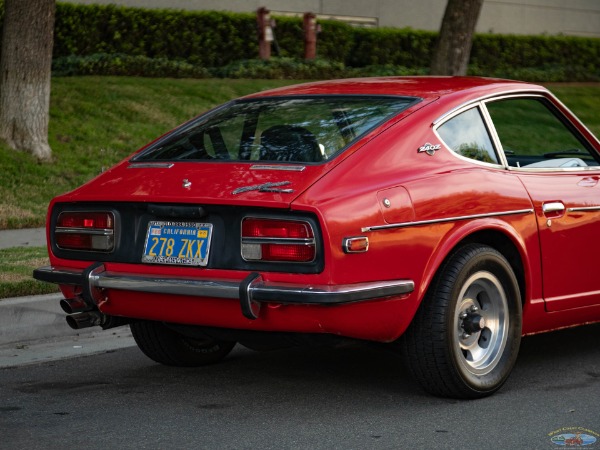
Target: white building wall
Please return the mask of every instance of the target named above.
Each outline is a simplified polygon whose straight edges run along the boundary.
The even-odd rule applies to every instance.
[[[138,7],[201,10],[216,10],[240,12],[252,12],[263,5],[275,12],[297,13],[314,12],[323,17],[334,16],[343,16],[364,18],[381,27],[410,27],[416,29],[438,31],[440,26],[447,0],[256,0],[69,0],[73,3],[100,4],[115,4]],[[555,35],[560,34],[593,37],[600,37],[600,0],[484,0],[483,6],[477,28],[477,32],[485,33],[489,32],[501,34],[544,34]]]

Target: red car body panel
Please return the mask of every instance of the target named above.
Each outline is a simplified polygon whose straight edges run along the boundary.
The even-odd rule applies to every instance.
[[[548,216],[541,210],[546,201],[563,201],[568,208],[572,204],[600,206],[600,169],[572,172],[561,180],[562,198],[545,198],[549,183],[556,188],[553,174],[523,173],[473,163],[450,152],[435,132],[433,124],[444,115],[465,104],[485,98],[516,93],[542,95],[563,112],[570,123],[600,152],[600,145],[584,126],[540,86],[495,80],[419,77],[321,82],[281,88],[247,97],[351,94],[416,96],[424,99],[355,142],[339,156],[322,164],[306,164],[303,171],[253,169],[250,162],[175,162],[171,168],[138,166],[127,160],[76,190],[52,200],[48,221],[55,204],[97,202],[144,202],[233,206],[313,213],[322,231],[324,269],[317,273],[293,273],[282,271],[260,271],[264,282],[310,286],[330,286],[403,279],[414,281],[414,291],[405,294],[334,306],[286,304],[282,301],[267,302],[256,321],[243,316],[238,300],[220,298],[133,292],[119,289],[105,290],[98,307],[102,314],[233,329],[311,333],[327,333],[388,343],[400,337],[408,327],[439,267],[455,247],[476,235],[495,242],[510,243],[521,262],[523,286],[523,335],[600,320],[600,286],[593,272],[600,221],[595,215],[586,216],[584,224],[575,219],[547,227]],[[107,262],[103,263],[106,272],[219,280],[241,282],[251,271]],[[286,181],[294,193],[252,191],[235,194],[237,188]],[[348,254],[341,245],[347,237],[368,236],[369,251]],[[57,257],[49,246],[52,267],[83,270],[91,262]],[[427,144],[441,144],[434,157],[417,150]],[[60,285],[67,299],[77,294],[73,285]],[[410,224],[400,228],[378,228],[396,224]],[[52,241],[52,230],[48,227],[48,242]],[[182,180],[192,182],[186,188]]]

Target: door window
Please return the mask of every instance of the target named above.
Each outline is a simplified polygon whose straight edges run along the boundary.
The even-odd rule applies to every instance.
[[[546,101],[540,98],[513,98],[489,102],[486,105],[508,162],[509,166],[528,168],[560,168],[594,166],[598,165],[596,157],[589,149],[586,143],[573,132],[550,108]]]

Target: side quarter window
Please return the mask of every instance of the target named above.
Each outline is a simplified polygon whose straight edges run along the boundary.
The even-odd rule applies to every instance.
[[[485,103],[494,125],[509,165],[513,167],[534,168],[560,168],[594,166],[598,165],[596,158],[590,150],[584,140],[577,136],[560,116],[560,112],[553,109],[547,100],[540,98],[511,98]]]
[[[453,117],[437,128],[437,132],[446,145],[456,153],[464,157],[478,161],[495,164],[499,164],[499,161],[490,137],[489,133],[478,107],[474,107]]]

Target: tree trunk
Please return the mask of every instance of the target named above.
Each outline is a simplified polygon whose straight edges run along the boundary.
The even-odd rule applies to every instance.
[[[471,49],[473,36],[482,5],[484,0],[448,0],[440,31],[439,38],[435,48],[431,65],[431,75],[466,75]]]
[[[4,20],[0,64],[0,137],[13,149],[26,151],[31,153],[40,160],[50,160],[51,150],[48,143],[48,133],[51,69],[55,7],[55,0],[4,0]]]

